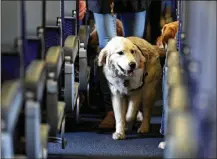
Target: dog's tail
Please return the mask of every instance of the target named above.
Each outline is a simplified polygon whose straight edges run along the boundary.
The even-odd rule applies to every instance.
[[[153,46],[158,53],[160,57],[165,57],[166,55],[166,50],[163,48],[159,48],[159,46],[155,45],[153,45]]]

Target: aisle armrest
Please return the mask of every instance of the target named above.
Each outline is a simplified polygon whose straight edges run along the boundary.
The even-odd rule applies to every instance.
[[[13,132],[14,129],[16,124],[22,107],[23,97],[23,89],[22,89],[20,84],[19,81],[14,80],[12,81],[8,81],[3,84],[2,87],[1,92],[2,90],[1,99],[2,99],[1,104],[1,108],[2,114],[1,118],[4,122],[4,125],[3,130],[10,131],[8,132]]]
[[[60,132],[61,127],[62,123],[65,113],[65,102],[58,102],[58,132]]]
[[[170,52],[177,52],[177,41],[174,39],[169,39],[168,42],[167,52],[169,53]]]
[[[79,45],[79,41],[77,36],[76,36],[71,35],[67,37],[64,43],[64,48],[63,46],[64,52],[64,56],[66,57],[70,57],[70,61],[71,63],[75,63],[76,56],[78,55]]]
[[[46,81],[46,73],[45,62],[41,60],[34,60],[27,68],[25,79],[25,88],[28,93],[28,91],[34,94],[30,94],[33,95],[33,98],[40,101],[42,98],[45,85]]]
[[[52,77],[56,80],[58,80],[60,74],[63,61],[63,58],[61,52],[61,47],[59,46],[54,46],[49,48],[46,56],[46,64],[47,72],[48,74],[52,72],[54,73],[54,77]]]
[[[77,82],[75,82],[74,87],[74,100],[75,98],[74,103],[74,107],[76,103],[76,100],[78,97],[79,83]]]

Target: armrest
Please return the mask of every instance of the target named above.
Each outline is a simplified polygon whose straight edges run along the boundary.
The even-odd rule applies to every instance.
[[[169,39],[168,44],[167,52],[169,53],[172,52],[176,52],[177,50],[177,44],[175,39]]]
[[[45,62],[41,60],[34,60],[27,68],[25,80],[25,86],[27,93],[28,91],[34,94],[31,94],[32,98],[34,98],[36,100],[41,100],[43,95],[44,88],[46,81],[46,75]]]
[[[78,98],[79,84],[78,82],[75,82],[74,87],[74,106],[75,106],[77,98]]]
[[[46,60],[47,74],[49,77],[49,73],[53,72],[54,73],[54,77],[52,77],[56,80],[58,79],[60,74],[63,61],[61,53],[61,49],[60,46],[54,46],[49,48],[46,56]]]
[[[167,57],[166,66],[170,67],[175,66],[179,66],[180,62],[179,54],[176,50],[176,52],[170,52],[169,56]]]
[[[63,118],[65,114],[65,109],[66,105],[65,107],[65,102],[58,102],[58,128],[57,126],[58,132],[60,132],[62,121]]]
[[[79,46],[79,41],[77,36],[76,36],[71,35],[67,37],[64,43],[64,48],[63,46],[64,52],[64,56],[66,56],[64,57],[69,56],[71,60],[69,61],[73,63],[74,63],[77,55],[78,54]]]
[[[3,84],[2,87],[1,91],[3,92],[1,95],[1,100],[2,98],[1,105],[2,117],[1,117],[5,123],[5,127],[2,129],[5,129],[11,132],[15,127],[19,115],[22,107],[23,97],[23,91],[19,82],[19,81],[14,80],[12,81],[8,81]]]
[[[42,147],[44,150],[45,148],[47,152],[48,137],[48,134],[50,127],[48,124],[41,124],[40,127],[40,132]]]

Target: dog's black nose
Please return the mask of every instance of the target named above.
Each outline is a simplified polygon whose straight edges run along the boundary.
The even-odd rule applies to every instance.
[[[134,62],[130,62],[129,65],[131,69],[135,69],[136,65],[136,63]]]

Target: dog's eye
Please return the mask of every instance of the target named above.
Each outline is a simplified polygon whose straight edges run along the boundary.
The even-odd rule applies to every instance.
[[[121,55],[125,54],[121,51],[119,52],[116,53],[120,55]]]
[[[136,52],[133,50],[129,51],[133,54]]]

